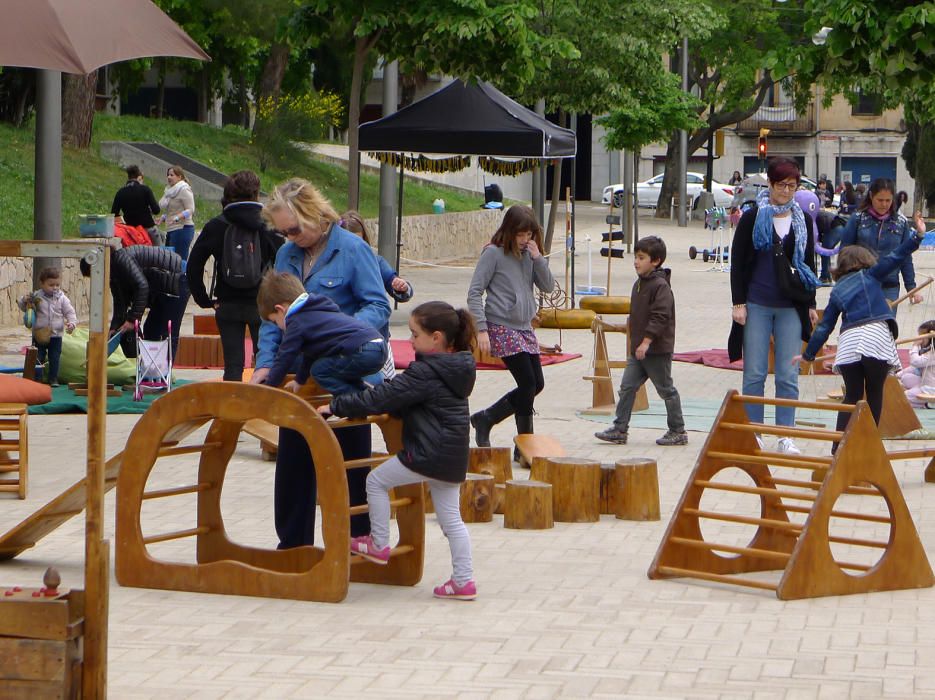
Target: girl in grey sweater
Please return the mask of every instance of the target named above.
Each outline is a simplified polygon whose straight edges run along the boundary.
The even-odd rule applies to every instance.
[[[468,306],[477,323],[477,342],[479,351],[501,358],[517,383],[517,387],[486,409],[472,415],[470,421],[476,432],[475,437],[477,446],[489,446],[491,427],[514,414],[518,434],[533,433],[534,398],[544,387],[539,347],[531,322],[538,310],[533,290],[534,285],[544,292],[551,292],[555,284],[546,259],[540,251],[542,244],[542,230],[531,207],[515,204],[507,211],[499,228],[481,254],[471,282],[468,294]]]

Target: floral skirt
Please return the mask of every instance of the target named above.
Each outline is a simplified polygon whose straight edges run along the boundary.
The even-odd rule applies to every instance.
[[[506,357],[523,352],[531,354],[540,354],[540,348],[535,333],[531,330],[519,330],[488,322],[487,327],[491,348],[491,355],[499,358]]]

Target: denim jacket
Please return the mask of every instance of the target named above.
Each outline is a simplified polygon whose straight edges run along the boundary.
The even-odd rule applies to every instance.
[[[880,259],[897,249],[900,244],[914,236],[914,229],[906,217],[899,213],[880,222],[865,211],[851,216],[840,238],[842,247],[857,244],[874,251]],[[886,288],[899,287],[899,277],[900,271],[907,291],[915,287],[915,274],[911,256],[906,256],[899,265],[891,269],[885,278],[881,278],[882,286]]]
[[[893,330],[895,323],[895,314],[883,294],[882,287],[883,281],[917,250],[922,240],[913,232],[911,236],[903,241],[896,249],[878,261],[873,267],[852,272],[840,278],[833,289],[821,321],[813,333],[802,356],[807,361],[813,360],[817,351],[824,345],[835,326],[839,316],[843,315],[841,332],[855,327],[877,321],[887,321]]]
[[[328,243],[303,282],[307,292],[328,297],[346,314],[352,316],[374,328],[380,329],[388,323],[391,309],[387,300],[377,259],[370,247],[360,238],[334,223],[330,229]],[[260,331],[256,368],[272,367],[283,334],[275,323],[263,319]],[[290,273],[302,279],[305,251],[289,241],[278,250],[274,266],[276,271]]]

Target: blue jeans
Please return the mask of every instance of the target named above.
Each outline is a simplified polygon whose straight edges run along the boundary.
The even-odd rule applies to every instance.
[[[381,372],[387,356],[387,343],[382,339],[378,342],[367,342],[351,353],[320,358],[311,364],[311,375],[320,386],[333,395],[360,391],[365,388],[363,381],[368,375]]]
[[[775,394],[777,398],[798,399],[798,367],[790,362],[802,349],[802,328],[798,313],[795,308],[776,308],[759,305],[747,302],[747,321],[744,327],[743,348],[743,395],[764,396],[769,354],[770,338],[774,339],[775,353],[774,369],[775,375]],[[793,426],[795,418],[794,407],[776,406],[776,425]],[[748,418],[754,422],[763,422],[764,406],[760,404],[746,404]]]
[[[188,224],[179,229],[168,231],[166,245],[172,247],[177,254],[184,260],[187,260],[195,232],[195,228],[193,224]]]
[[[882,287],[883,296],[889,301],[895,301],[899,297],[900,293],[900,288],[897,284],[897,286],[887,287]],[[899,307],[897,306],[892,308],[893,313],[895,317]]]
[[[44,382],[50,384],[58,382],[58,376],[63,340],[62,336],[52,336],[49,340],[48,345],[40,345],[36,342],[37,352],[37,359],[39,363],[44,365],[48,358],[48,366],[45,371],[43,376]]]

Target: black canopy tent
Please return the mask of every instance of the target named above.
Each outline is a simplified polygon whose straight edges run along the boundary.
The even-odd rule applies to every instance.
[[[359,148],[361,152],[398,153],[400,172],[396,267],[398,271],[401,247],[404,153],[435,154],[451,154],[540,159],[574,158],[576,151],[576,137],[573,131],[559,127],[513,100],[486,82],[467,84],[460,80],[455,81],[394,114],[359,126]],[[572,256],[574,245],[574,218],[572,218]]]

